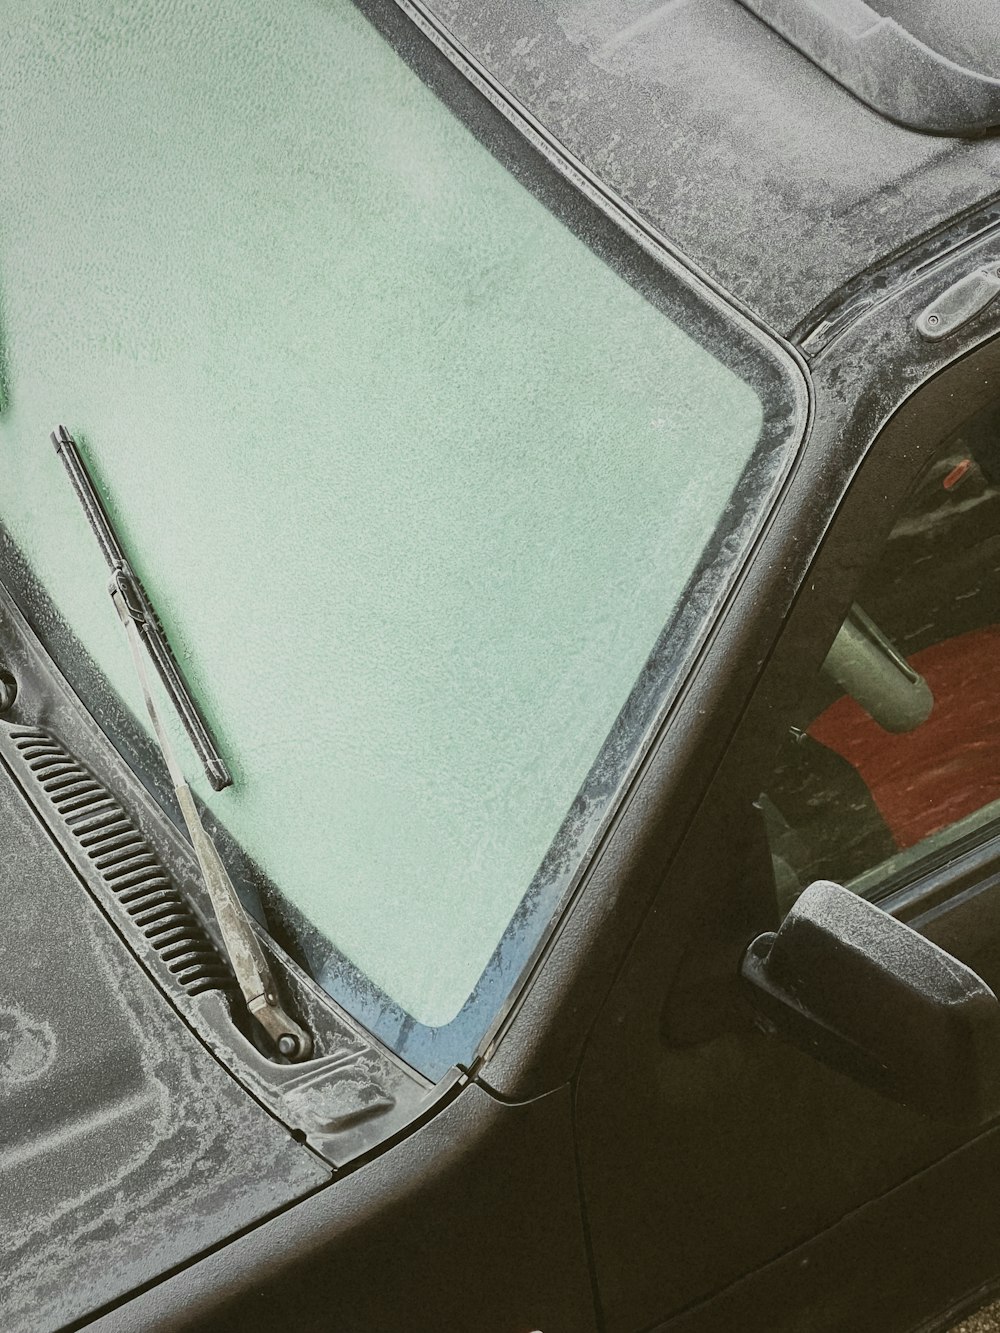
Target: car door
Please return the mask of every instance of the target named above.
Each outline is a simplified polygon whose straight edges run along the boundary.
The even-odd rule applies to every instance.
[[[813,358],[817,423],[770,559],[765,546],[761,588],[803,569],[797,596],[764,665],[736,730],[716,738],[716,770],[590,1037],[577,1081],[576,1118],[582,1186],[597,1286],[607,1329],[904,1330],[952,1311],[1000,1274],[1000,1134],[986,1124],[953,1121],[884,1095],[764,1030],[738,973],[750,940],[776,926],[809,882],[831,878],[912,925],[1000,989],[1000,571],[1000,352],[987,315],[945,344],[918,331],[920,314],[967,273],[977,257],[967,254],[885,300]],[[758,622],[783,616],[781,596],[744,593]]]

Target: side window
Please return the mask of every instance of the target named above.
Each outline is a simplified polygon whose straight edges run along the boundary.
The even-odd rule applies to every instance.
[[[938,865],[1000,824],[1000,403],[977,414],[949,436],[918,479],[874,567],[870,568],[816,678],[804,683],[771,777],[759,799],[767,829],[782,911],[812,881],[826,877],[876,899],[925,866]]]

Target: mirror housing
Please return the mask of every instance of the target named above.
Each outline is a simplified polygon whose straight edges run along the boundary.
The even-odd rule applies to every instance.
[[[990,987],[971,969],[903,923],[840,885],[820,880],[803,891],[777,931],[756,937],[744,956],[740,969],[753,1005],[770,1032],[793,1042],[816,1058],[896,1100],[935,1117],[979,1123],[1000,1113],[1000,1003]]]

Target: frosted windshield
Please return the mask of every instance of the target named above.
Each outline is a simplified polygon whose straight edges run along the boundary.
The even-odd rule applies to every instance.
[[[422,1025],[448,1024],[475,988],[705,548],[762,430],[759,395],[630,286],[491,154],[350,4],[219,0],[95,9],[91,0],[35,0],[28,23],[15,3],[0,5],[5,71],[0,122],[0,301],[4,363],[2,518],[65,621],[140,719],[144,716],[98,554],[47,438],[60,420],[78,437],[236,777],[232,790],[199,794],[298,912],[392,1002]]]

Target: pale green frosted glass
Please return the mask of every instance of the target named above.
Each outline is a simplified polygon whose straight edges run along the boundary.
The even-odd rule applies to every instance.
[[[69,623],[140,717],[142,712],[100,558],[46,437],[60,419],[85,442],[125,536],[236,775],[235,789],[204,797],[288,897],[407,1011],[429,1025],[449,1021],[469,994],[547,849],[712,530],[760,432],[758,397],[601,263],[486,153],[346,2],[7,0],[0,4],[0,291],[9,401],[0,416],[3,518]]]

